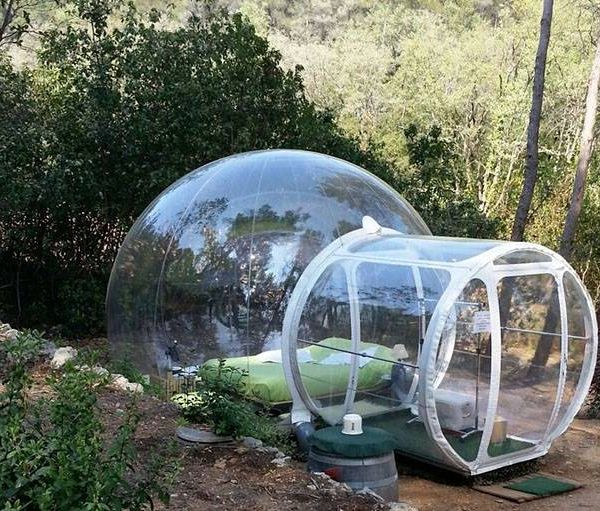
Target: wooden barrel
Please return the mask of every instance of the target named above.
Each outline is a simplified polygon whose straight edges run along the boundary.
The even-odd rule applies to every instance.
[[[308,469],[312,472],[324,472],[337,481],[345,483],[355,491],[368,488],[388,501],[398,501],[398,478],[394,455],[392,452],[381,456],[364,458],[349,458],[334,454],[326,453],[311,447],[308,459]]]

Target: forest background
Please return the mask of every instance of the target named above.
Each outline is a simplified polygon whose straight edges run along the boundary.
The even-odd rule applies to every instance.
[[[288,147],[315,150],[350,160],[378,174],[415,205],[435,234],[510,239],[524,178],[528,130],[542,9],[539,0],[383,0],[219,0],[211,2],[176,1],[171,4],[147,0],[0,0],[0,173],[0,318],[20,326],[55,327],[65,336],[100,334],[104,331],[104,296],[111,265],[124,235],[145,206],[172,181],[207,162],[237,152],[261,148]],[[600,6],[590,0],[560,0],[554,4],[551,35],[547,53],[543,107],[540,119],[537,180],[523,238],[558,249],[570,201],[579,154],[587,90],[600,26]],[[570,258],[596,301],[600,296],[600,182],[598,153],[592,153],[583,202]]]

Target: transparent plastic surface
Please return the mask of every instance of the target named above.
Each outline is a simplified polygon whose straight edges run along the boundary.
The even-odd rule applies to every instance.
[[[472,461],[476,459],[480,446],[487,410],[490,388],[491,358],[491,331],[479,318],[489,314],[487,290],[484,283],[477,278],[468,283],[455,303],[441,342],[453,345],[453,349],[446,356],[442,350],[438,355],[451,357],[449,361],[445,364],[438,360],[438,365],[447,365],[439,386],[434,391],[436,411],[444,436],[458,455],[466,461]]]
[[[388,255],[392,257],[412,259],[422,261],[449,262],[460,262],[476,256],[504,243],[500,241],[437,237],[424,237],[388,235],[369,240],[352,247],[350,251],[362,254],[368,253],[376,257],[382,258]]]
[[[551,258],[549,255],[538,252],[540,251],[528,250],[518,250],[502,256],[494,260],[494,264],[500,265],[515,264],[540,263],[550,262]]]
[[[305,392],[326,421],[336,423],[345,413],[344,405],[349,384],[352,356],[351,326],[348,284],[345,271],[341,264],[334,264],[325,271],[311,291],[301,318],[298,332],[297,347],[295,354],[297,370]]]
[[[358,413],[362,412],[370,415],[397,410],[410,410],[418,401],[419,366],[422,346],[431,317],[441,296],[450,281],[447,271],[411,266],[362,263],[357,267],[356,276],[360,316],[360,329],[361,339],[381,346],[378,355],[388,362],[389,366],[381,379],[370,388],[358,388],[355,394],[354,408]]]
[[[344,413],[358,413],[365,418],[383,413],[398,412],[404,417],[413,417],[418,399],[418,387],[420,355],[424,338],[433,312],[450,279],[446,271],[427,268],[361,263],[351,260],[342,260],[329,265],[312,288],[301,314],[296,343],[295,360],[292,365],[301,383],[301,388],[321,417],[331,424],[340,423]],[[359,320],[352,335],[352,307]],[[350,289],[355,289],[357,303],[352,304]]]
[[[501,428],[506,432],[502,436],[502,442],[512,442],[510,452],[531,448],[544,439],[551,420],[557,397],[560,367],[561,341],[561,328],[558,289],[554,276],[547,274],[505,277],[498,286],[499,294],[510,290],[511,302],[500,309],[500,319],[502,326],[502,345],[501,374],[496,421],[503,422]],[[491,457],[505,454],[506,449],[497,449],[493,442],[487,449]]]
[[[174,367],[197,367],[211,358],[249,356],[280,348],[282,322],[288,300],[297,280],[313,257],[339,236],[360,227],[363,215],[369,215],[384,225],[409,234],[429,234],[428,229],[416,212],[390,187],[366,171],[339,159],[302,151],[275,150],[241,154],[209,164],[183,177],[162,193],[137,220],[122,245],[112,271],[107,299],[108,335],[114,357],[130,359],[142,372],[163,375]]]
[[[450,274],[445,270],[425,267],[369,263],[359,264],[357,272],[357,285],[360,310],[360,337],[380,346],[379,356],[390,362],[382,366],[382,377],[373,385],[356,389],[352,411],[363,415],[365,424],[385,429],[394,435],[399,449],[424,458],[439,459],[439,455],[419,415],[419,383],[423,343],[433,314],[450,282]]]
[[[566,272],[563,278],[567,317],[567,335],[566,378],[559,410],[556,418],[555,425],[559,425],[568,412],[576,393],[582,382],[584,360],[589,354],[592,339],[590,310],[587,306],[583,291],[573,276]]]

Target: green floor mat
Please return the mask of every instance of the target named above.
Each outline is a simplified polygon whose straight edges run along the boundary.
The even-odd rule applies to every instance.
[[[493,443],[488,446],[488,456],[495,457],[525,449],[535,446],[535,443],[525,441],[507,437],[503,442]]]
[[[533,477],[522,481],[504,485],[504,487],[513,490],[535,495],[540,496],[540,497],[554,495],[570,491],[576,489],[578,485],[542,476],[535,476]]]
[[[390,413],[391,408],[387,402],[383,404],[379,402],[371,400],[356,400],[353,405],[352,412],[361,415],[365,420],[365,418],[383,414]],[[346,408],[345,403],[341,403],[336,405],[328,406],[324,409],[324,414],[328,417],[341,417],[344,415]]]
[[[398,443],[398,450],[421,457],[433,459],[440,459],[440,453],[428,434],[423,423],[416,421],[409,424],[408,422],[413,416],[409,410],[398,411],[367,418],[362,421],[366,425],[381,428],[393,435]],[[479,449],[482,432],[478,432],[462,439],[458,436],[446,436],[447,440],[455,451],[466,461],[474,461]],[[491,444],[488,449],[489,456],[499,456],[531,447],[535,444],[511,438],[507,438],[504,442]]]

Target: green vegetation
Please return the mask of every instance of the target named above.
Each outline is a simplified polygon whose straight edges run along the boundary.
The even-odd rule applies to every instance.
[[[245,390],[243,381],[246,375],[245,371],[225,365],[225,360],[220,360],[218,365],[204,369],[200,376],[196,380],[192,388],[185,392],[174,396],[170,399],[178,405],[184,418],[192,423],[208,424],[213,426],[215,432],[220,435],[230,435],[234,437],[250,436],[261,440],[270,446],[274,446],[286,451],[290,450],[291,443],[289,433],[279,428],[275,418],[268,416],[268,407],[256,401],[249,401]]]
[[[138,419],[135,403],[128,408],[122,422],[107,443],[96,405],[98,389],[102,386],[102,378],[92,371],[78,371],[69,363],[61,373],[50,375],[49,384],[51,393],[49,397],[32,397],[33,381],[30,370],[41,344],[40,336],[34,332],[20,334],[15,341],[5,341],[0,347],[0,355],[5,373],[5,389],[0,395],[0,499],[6,511],[27,510],[51,511],[56,510],[144,510],[156,497],[166,502],[169,496],[167,489],[176,472],[175,466],[161,457],[145,462],[143,468],[135,469],[139,458],[132,443]]]
[[[17,35],[34,47],[26,58],[10,44],[0,45],[0,205],[0,313],[4,319],[32,325],[60,325],[65,336],[103,330],[103,297],[110,265],[127,229],[151,199],[176,178],[207,162],[235,152],[270,147],[295,147],[317,150],[356,162],[377,173],[412,201],[436,234],[509,237],[521,185],[533,63],[540,12],[538,1],[484,2],[377,2],[373,0],[317,1],[218,0],[166,7],[158,1],[136,2],[139,10],[119,0],[69,0],[53,4],[41,2],[28,20],[43,36],[28,36],[25,17],[17,16]],[[526,238],[557,248],[572,185],[588,73],[594,46],[596,5],[583,1],[555,6],[540,141],[539,176]],[[600,288],[599,247],[595,231],[600,205],[595,155],[572,258],[595,296]],[[9,55],[20,58],[18,67]]]
[[[350,0],[342,2],[321,0],[307,2],[244,0],[241,7],[261,28],[273,45],[282,52],[284,66],[302,65],[307,94],[319,107],[329,109],[344,133],[355,138],[389,165],[397,179],[394,184],[418,209],[436,233],[509,238],[522,184],[526,153],[526,137],[536,48],[540,29],[541,4],[534,0],[489,1],[475,0],[440,2],[435,0],[399,1]],[[538,179],[525,237],[557,250],[571,193],[578,155],[587,84],[598,34],[600,3],[588,1],[555,2],[549,51],[539,145]],[[583,209],[578,226],[572,259],[595,298],[599,296],[600,273],[596,228],[599,210],[598,152],[591,163]]]
[[[280,56],[241,14],[230,16],[219,11],[207,17],[192,17],[174,31],[161,28],[162,18],[156,11],[144,16],[123,3],[105,0],[78,0],[65,5],[70,15],[61,25],[48,29],[39,41],[35,66],[17,69],[6,54],[0,53],[0,205],[0,317],[13,323],[60,325],[65,336],[103,330],[105,289],[112,262],[127,230],[146,205],[169,184],[192,169],[221,157],[247,150],[274,147],[304,148],[334,154],[382,171],[376,162],[352,140],[340,135],[331,117],[315,108],[305,97],[299,71],[284,71],[280,66]]]
[[[127,230],[145,206],[166,186],[190,170],[220,157],[246,150],[274,147],[308,148],[350,160],[378,174],[412,202],[436,234],[509,238],[522,185],[534,64],[541,12],[538,0],[485,1],[481,0],[384,0],[219,0],[175,3],[168,8],[155,0],[80,0],[42,1],[28,14],[23,1],[15,0],[12,25],[0,37],[0,318],[22,326],[57,326],[65,336],[102,331],[104,294],[110,266]],[[579,147],[588,79],[598,32],[598,0],[555,3],[547,65],[539,142],[539,168],[525,238],[557,249],[570,199]],[[599,155],[593,154],[571,260],[584,278],[594,299],[600,297],[600,245],[596,231],[600,215]],[[241,233],[247,227],[240,218],[236,227]]]

